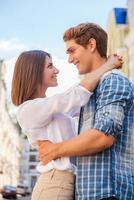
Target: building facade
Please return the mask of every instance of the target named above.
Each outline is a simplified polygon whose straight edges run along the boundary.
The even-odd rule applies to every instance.
[[[36,169],[38,162],[38,157],[37,152],[36,150],[31,148],[29,143],[26,137],[25,137],[22,148],[23,149],[22,152],[21,156],[20,171],[20,184],[27,186],[29,188],[30,192],[34,186],[36,181],[39,174]]]
[[[7,91],[6,84],[4,80],[4,76],[5,66],[4,67],[3,62],[1,59],[0,64],[0,188],[4,185],[12,185],[16,186],[19,185],[23,185],[29,188],[31,191],[36,181],[38,174],[36,168],[38,161],[37,151],[33,149],[31,149],[30,145],[26,137],[22,131],[20,127],[16,121],[15,117],[11,117],[10,113],[10,109],[8,108]]]
[[[130,76],[129,76],[131,81],[134,83],[134,35],[133,37],[134,33],[134,1],[132,0],[128,0],[128,20],[129,30],[127,35],[125,39],[125,43],[128,49],[129,62]]]
[[[2,59],[0,62],[0,187],[1,187],[6,184],[14,185],[15,186],[17,185],[19,181],[20,175],[19,170],[20,172],[20,163],[21,151],[21,147],[22,141],[20,135],[20,129],[18,125],[13,121],[9,114],[7,105],[6,96],[6,85],[4,81],[4,67]]]
[[[109,13],[107,26],[108,36],[108,55],[115,53],[116,53],[123,56],[124,62],[124,63],[122,67],[122,71],[129,77],[130,73],[129,65],[129,61],[128,48],[125,43],[125,39],[128,33],[129,29],[128,23],[126,19],[126,22],[121,24],[117,22],[116,21],[115,8],[113,8],[113,10]]]
[[[133,13],[134,7],[134,1],[132,0],[128,0],[127,4],[126,13],[126,20],[122,23],[118,23],[116,18],[115,9],[112,10],[109,14],[107,26],[108,34],[109,38],[108,43],[108,54],[117,53],[123,56],[124,62],[122,70],[134,84],[134,36],[133,38],[134,32],[134,11]]]

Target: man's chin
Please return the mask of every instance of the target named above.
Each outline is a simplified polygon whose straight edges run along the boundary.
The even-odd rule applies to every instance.
[[[86,73],[82,71],[78,71],[79,75],[82,75]]]
[[[92,72],[92,70],[80,70],[78,71],[79,75],[82,75]]]
[[[86,72],[86,70],[82,68],[78,68],[78,71],[79,75],[83,75],[87,73],[89,72]]]

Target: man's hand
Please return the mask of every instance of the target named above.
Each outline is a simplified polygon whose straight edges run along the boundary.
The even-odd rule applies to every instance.
[[[43,164],[46,164],[52,160],[56,159],[56,150],[57,144],[55,144],[51,142],[46,140],[47,141],[38,141],[38,147],[39,159],[42,163],[43,161]]]

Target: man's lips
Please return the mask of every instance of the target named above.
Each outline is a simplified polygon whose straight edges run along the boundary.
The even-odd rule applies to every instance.
[[[77,66],[79,65],[79,61],[75,62],[73,64]]]

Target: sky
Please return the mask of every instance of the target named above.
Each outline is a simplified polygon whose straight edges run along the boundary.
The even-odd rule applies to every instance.
[[[47,51],[51,53],[54,58],[54,60],[59,67],[61,72],[59,76],[60,85],[65,85],[61,88],[66,88],[72,84],[77,80],[76,74],[76,70],[71,66],[67,64],[67,56],[65,52],[65,46],[63,41],[62,36],[65,30],[70,27],[78,24],[84,22],[94,22],[100,25],[106,30],[107,26],[108,15],[111,10],[115,7],[127,7],[127,0],[87,0],[79,1],[81,0],[67,0],[69,1],[60,0],[0,0],[0,59],[4,59],[6,63],[7,69],[7,79],[11,78],[11,73],[15,60],[19,53],[26,50],[35,49],[42,49]],[[61,89],[57,89],[57,91],[61,91]],[[70,81],[70,76],[72,81]]]

